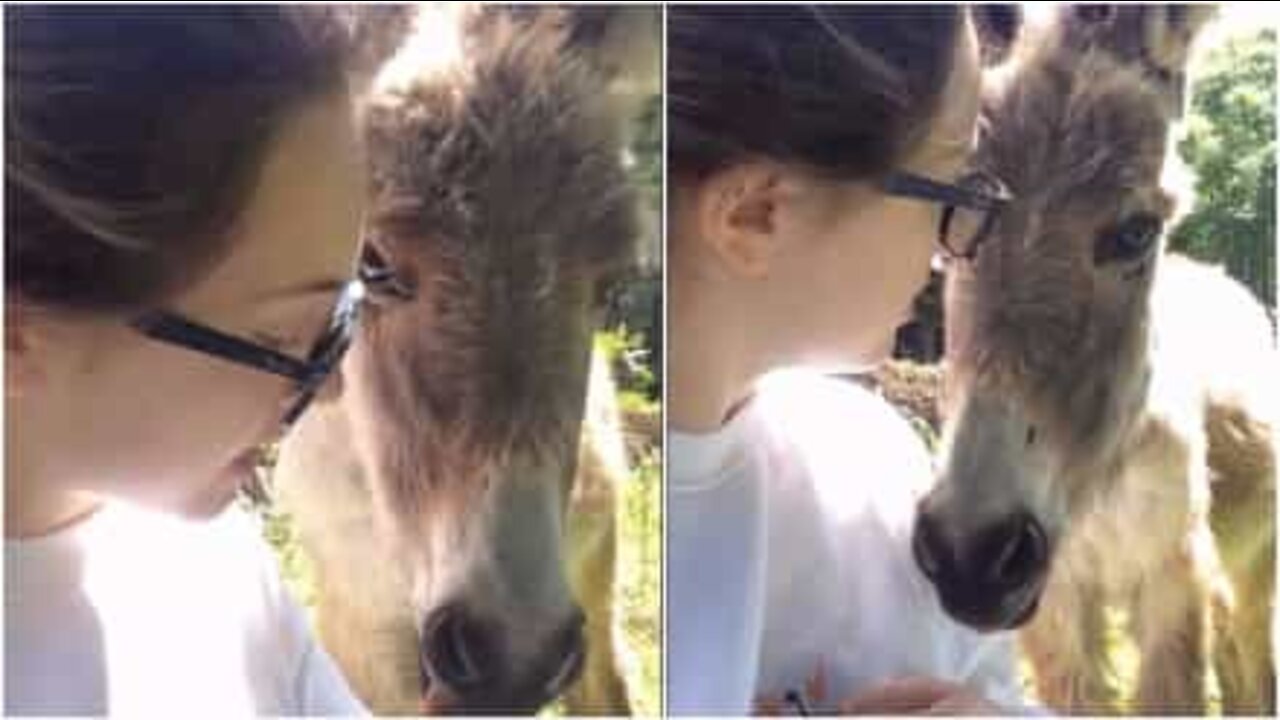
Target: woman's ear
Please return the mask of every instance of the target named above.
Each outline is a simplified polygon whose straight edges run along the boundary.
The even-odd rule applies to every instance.
[[[760,278],[766,276],[780,246],[778,214],[784,199],[783,169],[776,164],[767,162],[746,162],[718,171],[701,181],[694,193],[695,234],[734,275],[747,278]]]
[[[8,295],[5,304],[5,387],[7,399],[52,389],[60,390],[77,376],[91,371],[95,363],[103,330],[112,326],[112,321],[104,322],[102,318],[55,309]]]
[[[46,343],[40,325],[39,312],[27,302],[6,298],[4,325],[5,346],[4,350],[5,380],[5,398],[19,397],[41,382],[46,376],[41,350]]]

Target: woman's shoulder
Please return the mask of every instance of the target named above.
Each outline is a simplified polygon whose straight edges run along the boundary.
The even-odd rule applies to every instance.
[[[856,424],[882,424],[888,427],[900,427],[910,430],[904,416],[881,396],[862,382],[858,374],[837,374],[802,368],[793,368],[771,372],[760,379],[756,384],[755,405],[762,412],[770,416],[793,422],[809,422],[840,421],[843,425]]]
[[[126,504],[110,503],[88,520],[24,556],[20,565],[7,567],[8,622],[20,625],[17,636],[26,640],[6,645],[6,662],[32,669],[19,694],[26,700],[6,709],[65,707],[67,693],[88,689],[75,707],[86,712],[141,713],[203,704],[238,715],[246,712],[287,713],[299,709],[301,677],[315,652],[304,614],[285,590],[273,552],[263,539],[256,516],[236,506],[207,521],[196,522]],[[43,670],[70,654],[83,659],[84,674],[66,673],[70,683],[95,677],[91,668],[111,664],[107,685],[45,686],[39,679]],[[184,658],[200,658],[202,672],[193,674]],[[62,628],[93,628],[93,633],[63,632]],[[7,548],[6,560],[14,559],[12,548]],[[57,578],[56,585],[40,578]]]
[[[887,484],[914,494],[926,491],[932,483],[932,463],[928,448],[901,412],[879,395],[850,377],[830,375],[808,370],[788,370],[770,374],[759,383],[754,410],[769,436],[804,457],[806,466],[847,476],[856,472],[860,485],[879,488],[880,494],[891,489]]]

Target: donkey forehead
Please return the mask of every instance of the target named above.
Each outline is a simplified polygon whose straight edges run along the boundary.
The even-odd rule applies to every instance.
[[[1032,54],[1017,56],[986,88],[977,163],[1004,180],[1015,197],[990,249],[974,272],[957,274],[949,284],[949,306],[958,312],[955,354],[967,368],[998,384],[1010,384],[1031,395],[1047,385],[1062,391],[1079,386],[1082,367],[1096,367],[1121,350],[1119,317],[1103,322],[1094,310],[1096,283],[1090,248],[1098,230],[1135,211],[1166,213],[1170,203],[1160,187],[1167,123],[1159,98],[1139,74],[1100,51],[1082,55]]]
[[[988,87],[984,103],[983,122],[977,162],[1003,179],[1015,196],[1014,211],[1026,211],[1035,204],[1052,208],[1080,204],[1094,208],[1095,213],[1115,212],[1138,199],[1154,202],[1165,152],[1167,120],[1159,96],[1136,68],[1121,64],[1106,52],[1094,51],[1073,57],[1031,56],[1022,67],[1014,67]]]
[[[609,114],[603,78],[562,50],[540,44],[536,37],[504,37],[503,42],[477,43],[457,69],[424,77],[417,85],[376,101],[368,116],[375,222],[384,217],[398,232],[449,244],[468,257],[513,252],[571,263],[611,265],[630,260],[635,230],[631,208],[632,196],[622,164],[622,148],[616,122]]]

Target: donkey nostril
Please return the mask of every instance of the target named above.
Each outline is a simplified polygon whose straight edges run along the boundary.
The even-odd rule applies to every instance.
[[[570,648],[568,655],[564,656],[560,666],[547,684],[546,691],[549,697],[555,697],[563,693],[579,676],[583,668],[585,660],[585,646],[580,643]]]
[[[1013,522],[1007,535],[997,549],[995,560],[988,568],[988,577],[995,584],[1003,588],[1014,589],[1024,586],[1042,570],[1047,559],[1047,543],[1043,531],[1031,515],[1020,515]]]
[[[446,608],[437,612],[427,623],[422,642],[422,665],[431,677],[453,687],[464,687],[473,686],[485,680],[484,639],[480,628],[463,613],[454,608]]]
[[[938,553],[938,539],[931,519],[926,514],[920,514],[917,519],[912,540],[912,550],[917,564],[925,576],[936,581],[940,570]]]
[[[585,663],[586,646],[583,627],[584,618],[581,612],[577,612],[567,624],[561,635],[561,639],[557,646],[557,650],[560,654],[560,662],[556,670],[546,684],[546,692],[549,697],[556,697],[565,691],[579,676]]]

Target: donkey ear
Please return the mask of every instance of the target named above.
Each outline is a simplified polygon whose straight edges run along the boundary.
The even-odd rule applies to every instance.
[[[1142,45],[1146,55],[1152,64],[1170,73],[1181,73],[1186,69],[1192,44],[1206,26],[1217,15],[1217,8],[1212,5],[1166,5],[1136,6],[1144,11]]]
[[[606,79],[614,96],[621,101],[629,115],[638,110],[637,102],[660,91],[661,83],[662,11],[658,5],[571,5],[566,8],[568,24],[567,46],[599,71]]]
[[[374,4],[344,7],[350,34],[349,68],[352,86],[359,91],[367,89],[372,83],[374,77],[383,64],[394,55],[413,29],[417,7],[409,4]]]
[[[1165,98],[1167,113],[1174,118],[1180,117],[1184,106],[1187,83],[1186,73],[1194,40],[1217,12],[1216,6],[1208,5],[1141,4],[1108,6],[1102,5],[1069,6],[1059,9],[1063,35],[1067,45],[1082,50],[1098,49],[1107,52],[1121,63],[1134,67],[1151,81],[1156,90]]]
[[[1058,5],[1057,16],[1063,37],[1068,44],[1079,48],[1094,47],[1106,47],[1122,55],[1128,55],[1134,48],[1125,47],[1135,45],[1135,39],[1125,38],[1126,32],[1117,26],[1126,25],[1131,28],[1141,23],[1135,22],[1136,14],[1116,5],[1096,4]]]
[[[1104,26],[1113,20],[1117,14],[1118,10],[1117,6],[1102,4],[1083,4],[1070,6],[1068,10],[1079,24],[1083,26]]]
[[[1154,5],[1146,6],[1150,15],[1146,18],[1143,46],[1148,65],[1148,73],[1153,76],[1166,101],[1166,107],[1172,118],[1179,119],[1183,116],[1187,102],[1187,91],[1190,80],[1188,69],[1190,64],[1194,42],[1217,13],[1217,7],[1212,5]]]
[[[1012,4],[978,4],[970,7],[971,17],[977,34],[981,55],[982,66],[987,67],[999,64],[1007,58],[1020,32],[1023,22],[1023,12],[1020,5]]]
[[[1141,61],[1172,74],[1184,71],[1192,42],[1218,10],[1212,5],[1136,4],[1131,5],[1075,5],[1062,7],[1059,12],[1065,36],[1079,46],[1090,46],[1105,50],[1124,60]]]

